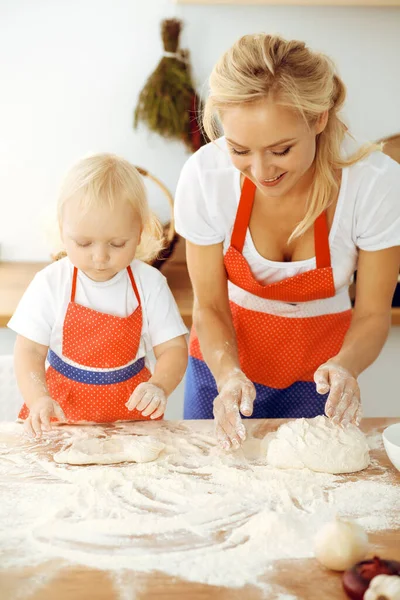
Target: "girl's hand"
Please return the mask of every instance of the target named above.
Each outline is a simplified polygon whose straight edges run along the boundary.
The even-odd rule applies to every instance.
[[[223,449],[228,450],[232,447],[236,450],[246,438],[246,431],[241,419],[240,412],[245,416],[251,416],[256,395],[256,391],[252,382],[247,378],[243,372],[239,371],[226,380],[220,389],[219,394],[214,401],[213,411],[216,423],[216,435],[219,443]]]
[[[329,393],[325,408],[326,415],[336,424],[341,423],[344,427],[351,422],[358,425],[362,416],[362,412],[359,386],[356,378],[346,369],[339,364],[332,361],[328,361],[320,366],[314,375],[314,380],[317,386],[317,392],[321,394]]]
[[[67,421],[66,417],[59,404],[49,396],[42,396],[35,401],[29,408],[29,415],[24,422],[24,428],[27,435],[34,438],[40,438],[42,434],[42,431],[49,431],[52,427],[50,419],[55,416],[60,421]]]
[[[152,420],[162,416],[165,412],[167,401],[166,395],[163,389],[149,382],[145,382],[138,385],[137,387],[126,404],[127,408],[131,411],[135,409],[142,413],[142,416],[146,417],[150,415]]]

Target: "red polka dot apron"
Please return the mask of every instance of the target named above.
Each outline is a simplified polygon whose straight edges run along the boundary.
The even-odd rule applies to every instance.
[[[146,420],[150,417],[143,417],[139,411],[129,411],[125,405],[135,388],[141,383],[149,380],[151,373],[145,366],[145,358],[134,360],[138,352],[141,336],[143,315],[139,293],[130,266],[126,269],[139,305],[129,317],[120,317],[100,312],[76,303],[75,300],[78,270],[74,267],[71,295],[63,326],[62,358],[49,348],[48,357],[49,366],[46,372],[46,381],[50,396],[60,404],[68,420],[75,421],[113,422],[119,420]],[[25,404],[20,411],[19,418],[24,419],[30,414]]]
[[[327,396],[317,394],[313,378],[316,369],[339,351],[351,321],[351,309],[315,316],[297,317],[293,312],[289,315],[268,312],[268,308],[273,304],[297,310],[309,303],[333,298],[336,294],[331,263],[327,220],[325,212],[317,218],[314,227],[314,237],[316,260],[316,268],[273,283],[261,284],[254,277],[242,253],[254,201],[255,185],[245,178],[229,248],[224,258],[229,284],[230,307],[237,338],[239,358],[242,370],[254,384],[257,392],[252,418],[286,418],[313,417],[323,413]],[[186,380],[184,416],[188,419],[213,418],[212,408],[214,399],[218,393],[214,379],[202,356],[196,332],[192,327],[189,351],[190,356]],[[232,299],[232,289],[238,290],[244,299],[240,304]]]

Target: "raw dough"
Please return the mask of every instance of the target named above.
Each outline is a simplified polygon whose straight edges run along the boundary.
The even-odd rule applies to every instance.
[[[272,466],[280,468],[293,468],[297,469],[306,468],[318,472],[336,474],[356,472],[365,469],[369,464],[369,448],[366,437],[354,424],[345,429],[338,425],[334,425],[331,420],[323,416],[318,416],[311,419],[297,419],[280,426],[277,431],[266,435],[263,441],[263,447],[266,453],[267,462]]]
[[[55,462],[76,465],[99,464],[112,464],[124,462],[134,462],[143,463],[156,460],[165,445],[155,439],[148,436],[112,436],[108,438],[79,439],[74,441],[70,447],[66,450],[62,450],[54,455]]]

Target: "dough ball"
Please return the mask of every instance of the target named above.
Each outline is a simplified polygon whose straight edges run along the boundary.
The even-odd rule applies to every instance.
[[[72,445],[67,449],[59,452],[54,455],[55,462],[76,465],[101,464],[114,464],[124,462],[134,462],[141,463],[155,461],[166,445],[149,436],[126,436],[112,436],[108,438],[102,438],[80,439],[73,441]]]
[[[299,469],[306,468],[318,472],[337,474],[356,472],[365,469],[369,464],[369,448],[366,436],[356,426],[351,424],[346,428],[333,424],[331,420],[323,416],[318,416],[311,419],[302,418],[291,421],[280,426],[277,431],[266,435],[263,441],[263,445],[268,464],[278,468],[292,468]]]
[[[336,518],[336,520],[325,524],[317,534],[314,543],[314,550],[316,559],[323,565],[328,568],[337,571],[344,571],[363,559],[368,551],[368,536],[362,527],[355,522],[343,520]]]

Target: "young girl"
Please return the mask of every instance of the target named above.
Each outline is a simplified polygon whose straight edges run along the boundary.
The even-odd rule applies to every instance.
[[[18,334],[15,349],[15,366],[17,381],[25,402],[18,417],[25,420],[27,433],[34,437],[49,429],[51,420],[110,422],[121,420],[161,419],[168,397],[182,379],[187,365],[186,330],[164,276],[157,270],[142,261],[155,257],[162,247],[160,226],[149,210],[144,186],[138,171],[126,160],[110,154],[99,154],[81,160],[71,169],[62,187],[58,205],[58,214],[61,236],[68,256],[50,265],[38,273],[26,291],[8,325]],[[156,360],[153,375],[149,371],[148,351],[152,347]]]

